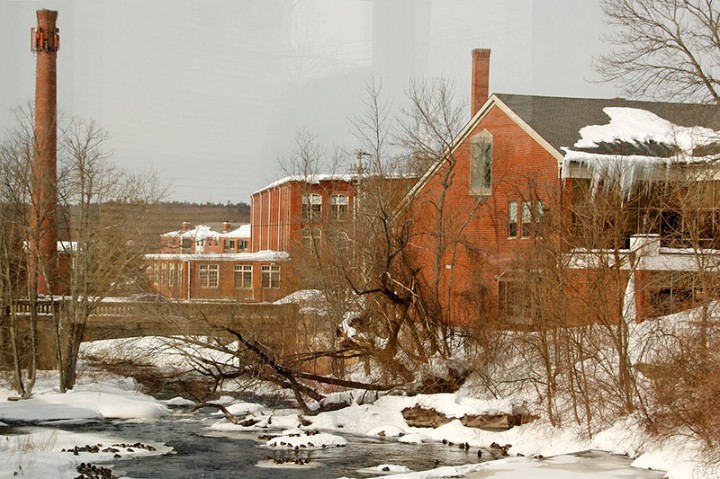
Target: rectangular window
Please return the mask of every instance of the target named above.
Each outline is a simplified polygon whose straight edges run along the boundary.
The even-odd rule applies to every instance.
[[[218,285],[218,269],[219,269],[217,264],[201,264],[199,267],[199,283],[200,287],[209,288],[216,288]]]
[[[238,243],[238,250],[241,251],[246,251],[248,248],[248,241],[246,240],[239,240]]]
[[[317,221],[321,218],[322,202],[322,197],[318,194],[304,194],[302,197],[302,219],[306,221]]]
[[[224,240],[224,252],[234,252],[235,250],[235,240]]]
[[[240,289],[252,289],[252,265],[235,265],[234,270],[234,287]]]
[[[159,268],[159,264],[155,263],[154,265],[153,263],[153,281],[155,284],[159,284],[160,274]]]
[[[350,247],[350,240],[347,234],[343,231],[336,231],[329,234],[330,239],[337,249],[346,249]]]
[[[161,266],[160,282],[161,286],[165,286],[166,285],[167,271],[167,264],[163,263]]]
[[[542,226],[544,211],[545,206],[543,200],[538,200],[536,204],[534,223],[535,225],[535,232],[536,236],[542,236]]]
[[[319,241],[321,237],[321,230],[318,228],[314,228],[306,227],[301,230],[301,240],[302,244],[306,247],[311,247]]]
[[[172,263],[169,265],[168,286],[172,287],[175,286],[175,265],[176,264]]]
[[[532,218],[532,211],[531,207],[532,203],[529,201],[522,201],[522,238],[529,238],[531,234]]]
[[[181,241],[181,252],[184,253],[191,253],[192,251],[192,239],[188,238],[183,238]]]
[[[346,195],[330,195],[330,219],[334,221],[342,221],[347,219],[349,210],[349,197]]]
[[[484,130],[471,139],[470,194],[479,196],[490,195],[492,187],[492,135],[486,130]]]
[[[262,288],[266,289],[275,288],[279,288],[280,282],[280,270],[279,266],[271,265],[261,266],[262,282]]]
[[[521,322],[526,322],[530,320],[531,308],[530,300],[527,291],[527,286],[516,280],[509,280],[501,279],[498,283],[498,310],[501,317],[503,318]]]
[[[181,263],[179,263],[177,267],[177,283],[178,285],[182,285],[183,283],[183,264]]]
[[[517,221],[518,215],[518,203],[513,201],[508,203],[508,237],[513,238],[517,237],[517,229],[518,225]]]

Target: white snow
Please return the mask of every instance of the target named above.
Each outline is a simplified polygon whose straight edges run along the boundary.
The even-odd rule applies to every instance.
[[[172,237],[189,238],[197,240],[204,240],[208,238],[219,239],[220,233],[212,230],[210,226],[206,225],[198,225],[193,228],[185,230],[179,230],[168,232],[161,236]]]
[[[368,474],[390,473],[402,478],[432,478],[464,475],[471,478],[577,478],[589,479],[634,477],[657,478],[666,476],[664,472],[648,472],[647,469],[665,470],[669,479],[684,479],[715,476],[719,471],[704,463],[699,444],[682,435],[660,440],[647,435],[640,417],[623,417],[588,438],[583,428],[572,423],[557,428],[544,418],[506,431],[490,431],[465,427],[458,419],[465,415],[510,413],[518,409],[540,407],[531,397],[516,393],[508,398],[478,398],[469,387],[455,393],[411,396],[366,394],[350,391],[329,395],[327,403],[343,401],[351,405],[342,409],[300,418],[299,411],[292,409],[275,409],[225,396],[213,401],[224,404],[238,418],[258,420],[252,427],[231,424],[219,411],[205,427],[230,438],[238,431],[280,435],[266,442],[266,447],[307,449],[348,445],[347,434],[382,437],[411,445],[443,441],[469,445],[472,454],[495,443],[509,446],[511,457],[479,464],[440,467],[429,471],[370,470],[390,465],[368,466]],[[109,417],[128,418],[154,418],[168,413],[167,405],[190,406],[192,402],[177,397],[162,403],[136,392],[131,381],[108,381],[87,378],[72,392],[61,396],[47,381],[38,384],[35,395],[31,400],[12,402],[1,401],[11,394],[0,389],[0,420],[49,422],[57,420],[88,421]],[[50,428],[27,428],[26,445],[0,437],[0,479],[9,477],[21,467],[27,477],[61,478],[74,468],[79,457],[59,452],[62,447],[111,442],[108,438],[57,432]],[[669,346],[657,337],[672,338],[688,326],[703,311],[691,311],[629,326],[631,358],[635,363],[662,356]],[[125,345],[128,350],[163,367],[188,367],[171,349],[150,354],[169,345],[165,339],[146,338],[138,340],[115,340],[84,345],[82,350],[100,354],[110,354]],[[438,428],[410,427],[402,415],[401,410],[415,406],[434,409],[454,420]],[[619,457],[596,453],[575,454],[589,449],[627,456]],[[295,465],[276,465],[262,463],[261,467],[306,467]],[[527,374],[528,365],[517,364],[520,374]],[[210,354],[198,347],[196,354]],[[309,426],[300,425],[306,420],[311,421]],[[630,469],[628,456],[636,469]]]
[[[263,191],[270,189],[292,182],[297,182],[309,184],[318,184],[325,181],[335,181],[350,182],[357,176],[350,174],[310,174],[306,175],[291,175],[271,183],[253,193],[254,195]]]
[[[34,390],[33,398],[20,401],[5,401],[13,393],[0,387],[0,416],[9,422],[19,422],[56,423],[60,421],[80,422],[105,418],[119,418],[152,419],[168,414],[167,408],[151,397],[138,393],[132,389],[132,383],[124,381],[83,380],[74,390],[63,395],[54,390],[53,384],[57,381],[56,375],[50,374],[39,378]],[[102,452],[103,448],[129,442],[108,434],[70,432],[52,428],[34,426],[15,428],[14,434],[7,436],[0,435],[0,479],[15,477],[25,477],[55,479],[77,477],[76,467],[82,462],[100,463],[118,461],[114,452]],[[145,443],[155,449],[116,447],[121,458],[165,454],[172,450],[161,443]],[[76,455],[62,449],[102,444],[98,453],[80,452]]]
[[[666,167],[674,163],[683,163],[706,162],[716,160],[716,156],[693,156],[693,149],[720,141],[720,132],[703,127],[684,127],[676,125],[646,110],[622,107],[607,107],[602,110],[610,117],[609,123],[604,125],[590,125],[580,129],[581,138],[571,147],[564,147],[565,155],[563,159],[563,177],[569,177],[572,163],[583,165],[590,169],[595,186],[603,179],[619,178],[623,191],[628,192],[639,181],[647,181],[657,174],[659,167]],[[647,156],[639,155],[603,154],[576,150],[575,148],[591,149],[599,146],[603,143],[615,143],[624,142],[641,146],[650,142],[660,143],[678,149],[672,157]]]
[[[146,260],[179,260],[183,261],[192,260],[225,261],[245,261],[249,262],[258,261],[284,261],[290,258],[287,252],[267,250],[256,252],[251,253],[247,252],[239,253],[176,253],[145,254]]]

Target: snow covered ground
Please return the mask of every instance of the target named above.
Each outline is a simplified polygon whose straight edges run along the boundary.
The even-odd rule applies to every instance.
[[[369,464],[352,477],[388,477],[412,479],[450,477],[524,479],[529,477],[542,479],[659,478],[681,479],[720,478],[720,468],[706,464],[700,445],[682,434],[662,440],[651,437],[643,430],[641,418],[625,417],[589,437],[581,427],[574,424],[557,427],[542,419],[503,431],[489,431],[464,426],[459,419],[466,415],[515,413],[537,399],[520,393],[505,399],[480,399],[470,385],[455,393],[408,396],[396,395],[374,396],[362,391],[348,391],[329,396],[325,401],[350,403],[344,409],[303,417],[294,409],[272,409],[259,404],[240,402],[229,396],[213,401],[224,405],[243,425],[228,421],[219,410],[211,421],[203,421],[201,427],[218,434],[249,432],[266,437],[262,446],[269,450],[341,448],[351,454],[352,442],[345,437],[349,434],[381,438],[409,444],[443,443],[456,448],[461,444],[474,455],[479,451],[483,459],[500,455],[490,449],[491,444],[509,445],[509,457],[461,466],[443,466],[427,471],[411,471],[399,464]],[[7,401],[13,394],[0,383],[0,479],[20,476],[56,479],[77,477],[76,467],[82,462],[109,463],[140,455],[169,453],[171,449],[161,443],[153,443],[141,448],[113,447],[121,441],[108,435],[61,431],[51,426],[61,423],[79,423],[113,418],[151,421],[171,413],[170,407],[191,407],[195,404],[182,397],[163,402],[138,392],[133,380],[83,371],[76,389],[64,395],[56,391],[57,378],[48,372],[38,380],[32,399],[21,401]],[[158,365],[187,369],[186,358],[179,354],[165,338],[143,338],[135,340],[100,341],[82,346],[86,352],[98,355],[109,354],[127,359],[148,358]],[[411,427],[402,415],[403,409],[417,406],[435,410],[451,420],[437,428]],[[654,321],[632,326],[631,339],[648,349],[646,338],[652,328],[662,327],[664,322]],[[676,330],[692,319],[688,312],[679,316],[665,318]],[[308,477],[312,477],[312,465],[258,463],[258,467],[308,467]],[[83,446],[98,445],[99,452],[82,451]],[[665,344],[655,344],[658,351],[665,349]],[[200,355],[211,354],[198,349],[193,351]],[[103,452],[109,446],[119,450]]]
[[[470,412],[474,414],[507,410],[511,403],[504,401],[481,401],[459,393],[417,396],[385,396],[370,404],[354,404],[344,409],[306,418],[313,424],[301,425],[297,410],[274,410],[252,403],[232,403],[227,408],[238,417],[257,419],[257,423],[249,427],[232,424],[219,413],[210,428],[219,431],[249,430],[279,434],[266,442],[267,448],[298,447],[309,448],[342,447],[348,443],[342,436],[347,433],[398,438],[406,442],[443,441],[459,444],[466,443],[473,449],[486,448],[493,442],[512,445],[509,457],[485,463],[462,466],[447,466],[424,472],[410,472],[401,466],[390,464],[371,464],[355,477],[375,474],[379,477],[414,478],[462,477],[481,478],[581,478],[586,479],[640,477],[664,477],[663,473],[634,470],[613,456],[595,457],[591,454],[576,456],[567,454],[594,449],[636,457],[633,465],[642,469],[665,469],[671,478],[711,477],[712,471],[703,470],[692,461],[696,456],[686,442],[651,443],[629,418],[591,439],[583,440],[574,428],[554,428],[542,420],[501,432],[493,432],[464,427],[458,419],[436,429],[409,427],[401,413],[402,408],[420,404],[454,417]],[[75,390],[64,395],[54,392],[52,377],[48,375],[37,385],[35,395],[30,401],[0,401],[0,420],[10,424],[19,421],[35,423],[0,438],[0,478],[18,477],[71,478],[77,475],[75,468],[82,462],[100,463],[121,460],[112,452],[93,453],[80,451],[77,455],[61,451],[101,443],[100,450],[121,442],[110,435],[63,432],[49,427],[59,421],[92,421],[101,418],[134,418],[150,420],[169,414],[167,405],[137,392],[132,381],[84,378]],[[124,448],[117,454],[123,457],[165,453],[171,450],[158,442],[150,445],[154,450],[135,448],[132,452]],[[175,398],[166,404],[180,405],[192,403]],[[0,400],[10,395],[8,390],[0,390]]]
[[[159,443],[136,445],[125,444],[122,440],[109,434],[94,434],[69,432],[50,427],[62,423],[78,424],[105,418],[144,419],[148,420],[169,414],[169,409],[151,397],[135,392],[133,382],[123,380],[81,383],[75,390],[63,395],[56,392],[53,387],[58,381],[54,374],[47,374],[40,378],[35,388],[36,393],[33,398],[21,401],[7,401],[13,393],[0,387],[0,424],[32,423],[32,425],[13,427],[11,433],[6,433],[4,428],[0,426],[0,479],[15,477],[58,479],[78,477],[77,467],[82,463],[108,463],[123,458],[169,453],[171,449]]]

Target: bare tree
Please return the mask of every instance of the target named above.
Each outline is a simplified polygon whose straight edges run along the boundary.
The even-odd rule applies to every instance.
[[[48,269],[32,246],[39,243],[29,214],[43,215],[36,205],[31,209],[33,136],[32,106],[17,109],[18,124],[0,146],[0,209],[2,228],[0,244],[0,298],[3,339],[11,353],[16,389],[21,397],[28,397],[32,392],[35,374],[40,358],[48,365],[55,363],[60,371],[60,391],[72,388],[76,378],[77,357],[87,321],[98,302],[109,295],[125,293],[130,285],[143,276],[142,265],[144,250],[137,238],[143,223],[138,205],[153,203],[161,199],[164,189],[153,172],[130,173],[112,167],[106,148],[108,134],[95,123],[74,118],[61,123],[58,155],[60,167],[57,183],[60,225],[63,248],[59,252],[59,275],[56,281],[46,281],[53,289],[49,291],[50,307],[40,317],[35,275],[47,275]]]
[[[603,79],[610,81],[623,81],[624,90],[631,96],[646,96],[665,100],[673,98],[681,101],[691,99],[720,103],[720,15],[720,7],[715,0],[603,0],[602,7],[606,20],[616,30],[607,36],[607,40],[619,48],[596,59],[595,66]]]
[[[110,163],[106,145],[109,134],[93,122],[73,118],[61,131],[62,154],[59,181],[59,193],[65,222],[68,226],[68,245],[66,253],[71,259],[65,279],[70,298],[55,319],[56,358],[60,372],[60,391],[72,388],[75,382],[78,355],[88,317],[105,297],[127,291],[126,285],[141,277],[145,250],[137,240],[143,223],[142,216],[137,217],[138,209],[128,207],[141,203],[153,203],[159,201],[165,191],[153,172],[129,173],[115,167]]]
[[[38,365],[38,322],[34,283],[30,278],[26,245],[31,234],[28,219],[31,196],[32,159],[34,149],[32,104],[14,109],[18,126],[10,131],[0,146],[0,221],[1,225],[0,253],[0,337],[6,353],[2,359],[12,366],[15,389],[20,397],[29,397],[32,393]],[[27,314],[20,314],[16,304],[23,298],[27,300]]]

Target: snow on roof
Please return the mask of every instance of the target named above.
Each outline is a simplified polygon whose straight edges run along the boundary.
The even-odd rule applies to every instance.
[[[189,229],[185,231],[181,230],[173,231],[163,234],[163,236],[169,237],[192,238],[202,240],[202,239],[213,238],[218,239],[221,233],[213,231],[210,226],[206,225],[197,225],[196,227]]]
[[[247,224],[242,224],[237,228],[221,234],[218,236],[225,238],[250,238],[251,234],[251,227],[249,223]]]
[[[570,163],[582,164],[591,171],[594,185],[604,178],[619,177],[623,191],[627,192],[639,181],[650,179],[650,175],[660,167],[666,167],[674,163],[698,163],[716,160],[718,155],[707,154],[707,147],[720,145],[720,132],[700,126],[686,127],[676,125],[647,110],[625,107],[607,107],[603,109],[610,119],[609,123],[602,125],[591,125],[581,128],[579,132],[581,137],[572,147],[564,147],[565,155],[563,161],[563,177],[568,177],[571,171]]]
[[[310,184],[318,184],[324,181],[339,181],[350,182],[357,177],[353,174],[311,174],[309,175],[291,175],[276,181],[254,192],[253,195],[269,189],[277,187],[290,182],[300,182]]]
[[[184,254],[167,253],[153,254],[145,254],[145,260],[181,260],[185,261],[192,260],[217,261],[284,261],[289,259],[289,255],[287,252],[266,250],[252,253],[206,253]]]
[[[311,302],[315,302],[323,300],[324,296],[323,292],[319,290],[313,289],[306,290],[299,290],[292,293],[274,302],[274,304],[287,304],[292,303]]]

